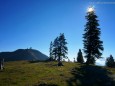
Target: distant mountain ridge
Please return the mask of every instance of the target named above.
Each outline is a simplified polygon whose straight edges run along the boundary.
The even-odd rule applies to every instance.
[[[27,60],[31,61],[32,60],[40,60],[41,61],[49,59],[48,58],[48,56],[44,54],[37,50],[33,49],[18,49],[12,52],[0,52],[0,58],[4,58],[6,62],[7,61],[16,61],[23,60]]]

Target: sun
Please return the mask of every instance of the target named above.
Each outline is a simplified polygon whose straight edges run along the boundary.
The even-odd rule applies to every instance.
[[[88,7],[87,11],[90,12],[94,12],[94,7]]]

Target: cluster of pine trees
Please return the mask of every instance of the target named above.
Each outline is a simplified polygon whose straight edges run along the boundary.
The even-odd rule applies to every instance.
[[[61,34],[57,37],[56,37],[54,41],[50,43],[50,50],[49,48],[50,52],[49,50],[50,54],[50,61],[55,60],[59,61],[58,62],[58,66],[62,66],[63,64],[62,63],[62,59],[65,58],[69,58],[66,56],[68,53],[67,43],[65,38],[64,33],[59,33]]]
[[[106,59],[106,63],[105,63],[107,67],[115,67],[115,63],[114,59],[112,55],[109,55],[111,56]]]

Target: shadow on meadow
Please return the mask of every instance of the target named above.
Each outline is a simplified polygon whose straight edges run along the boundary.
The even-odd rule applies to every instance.
[[[71,70],[71,72],[73,76],[73,77],[68,80],[67,81],[68,86],[115,86],[115,81],[110,77],[108,76],[111,75],[111,74],[112,73],[107,70],[101,67],[89,65],[90,66],[83,65],[79,68],[75,68]]]

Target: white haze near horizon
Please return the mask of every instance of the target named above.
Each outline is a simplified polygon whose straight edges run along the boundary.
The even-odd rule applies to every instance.
[[[106,58],[101,58],[96,60],[96,65],[102,66],[106,66],[105,65]]]
[[[102,57],[104,58],[97,59],[95,64],[99,66],[105,66],[105,64],[106,58]],[[74,60],[72,59],[69,60],[72,62],[74,62]],[[68,61],[66,58],[65,61]],[[84,60],[86,61],[85,57]],[[75,58],[75,60],[76,60],[76,59]]]

